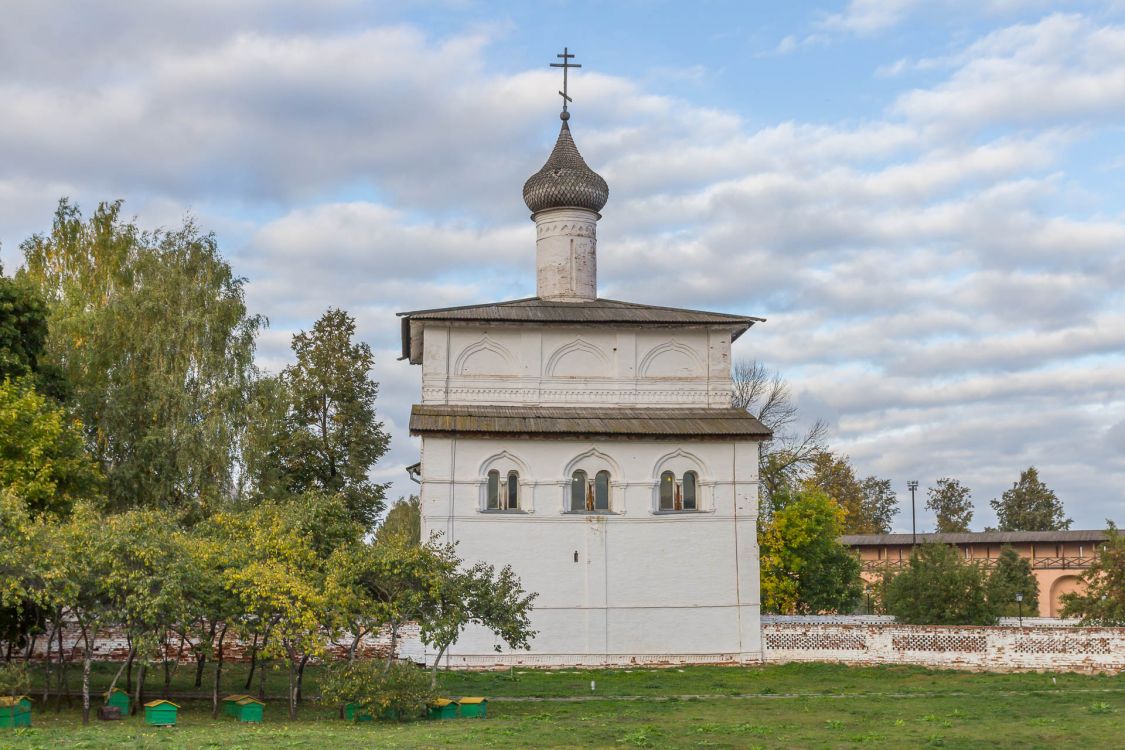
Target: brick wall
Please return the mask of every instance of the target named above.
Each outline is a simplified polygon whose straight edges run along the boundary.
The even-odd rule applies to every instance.
[[[1088,672],[1119,672],[1125,669],[1125,628],[1025,627],[914,626],[889,623],[848,624],[837,622],[769,622],[763,624],[764,661],[775,663],[814,661],[856,664],[907,664],[931,667],[991,671],[1044,670]]]

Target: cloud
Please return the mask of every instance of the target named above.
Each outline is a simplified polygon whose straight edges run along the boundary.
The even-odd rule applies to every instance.
[[[903,71],[925,68],[934,79],[928,87],[903,90],[888,79],[889,98],[848,119],[761,121],[744,113],[653,94],[642,80],[583,70],[572,128],[586,160],[609,180],[611,197],[599,227],[600,288],[605,296],[669,305],[731,310],[770,318],[737,342],[735,356],[756,358],[784,371],[807,414],[831,420],[834,445],[851,455],[859,471],[904,479],[956,475],[974,486],[979,506],[1036,463],[1082,525],[1096,524],[1124,501],[1121,437],[1125,416],[1125,300],[1125,217],[1087,208],[1094,186],[1067,156],[1112,126],[1120,110],[1121,29],[1080,16],[1059,14],[982,33],[939,55],[892,64]],[[557,131],[554,76],[544,70],[503,69],[492,61],[508,30],[504,23],[457,28],[443,35],[384,19],[388,7],[339,1],[326,12],[296,1],[279,6],[174,3],[169,16],[110,2],[101,21],[55,27],[36,5],[18,5],[25,34],[0,29],[0,90],[9,106],[0,122],[0,218],[9,270],[16,241],[47,224],[56,198],[67,193],[84,202],[124,195],[146,225],[173,223],[189,209],[217,233],[237,272],[248,277],[248,305],[272,319],[258,346],[261,364],[274,371],[287,363],[289,338],[332,305],[348,309],[375,350],[381,412],[393,434],[392,452],[377,470],[399,493],[411,490],[400,469],[417,459],[417,443],[405,433],[409,405],[418,398],[418,369],[398,360],[399,310],[529,296],[534,290],[534,233],[519,195],[522,182],[544,162]],[[837,31],[874,36],[920,10],[912,2],[855,3],[834,23]]]

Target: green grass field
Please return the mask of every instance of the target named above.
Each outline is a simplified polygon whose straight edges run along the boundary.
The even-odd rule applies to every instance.
[[[474,748],[580,747],[603,748],[891,748],[914,747],[989,748],[1121,748],[1125,731],[1125,677],[1036,674],[1003,675],[937,671],[906,667],[852,668],[834,665],[811,664],[746,668],[708,667],[662,670],[513,671],[500,673],[458,673],[442,675],[442,692],[452,696],[478,694],[493,697],[488,718],[351,725],[338,719],[335,708],[307,700],[296,722],[287,721],[280,693],[270,698],[263,726],[238,725],[233,719],[210,720],[209,704],[185,699],[178,727],[163,729],[146,728],[138,718],[82,728],[77,708],[37,708],[32,729],[0,731],[0,748],[209,748],[228,750],[258,748]],[[280,674],[270,674],[269,688],[281,688]],[[181,670],[173,685],[190,689]],[[310,695],[315,692],[315,669],[308,677]],[[98,683],[107,676],[99,669]]]

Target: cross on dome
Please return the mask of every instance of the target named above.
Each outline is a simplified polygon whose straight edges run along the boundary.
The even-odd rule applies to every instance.
[[[575,63],[571,63],[568,61],[576,56],[569,53],[568,47],[564,47],[564,52],[556,57],[563,59],[563,63],[551,63],[550,66],[563,69],[563,89],[557,93],[563,98],[563,106],[560,118],[565,121],[570,118],[567,109],[568,102],[574,101],[568,94],[568,70],[571,68],[579,68],[583,65]]]

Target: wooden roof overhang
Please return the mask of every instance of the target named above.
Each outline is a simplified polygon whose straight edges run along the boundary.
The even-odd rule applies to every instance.
[[[939,543],[955,545],[1081,542],[1085,541],[1096,542],[1104,541],[1108,538],[1105,530],[1064,530],[1060,531],[999,531],[940,533],[920,533],[916,535],[917,543]],[[841,544],[852,547],[911,545],[913,538],[909,532],[888,534],[845,535],[838,538]]]
[[[626,327],[700,327],[729,329],[732,342],[757,322],[764,322],[763,318],[639,304],[605,299],[577,302],[562,302],[537,298],[525,299],[486,304],[401,312],[402,358],[418,365],[422,361],[424,325],[428,322],[441,322],[452,325],[480,324],[503,325],[525,325],[529,323],[554,326],[611,325]]]
[[[497,406],[422,404],[413,406],[410,419],[410,431],[412,435],[582,439],[711,440],[737,440],[762,441],[772,437],[771,431],[745,410],[730,408],[657,408]]]

